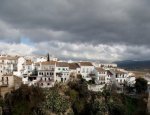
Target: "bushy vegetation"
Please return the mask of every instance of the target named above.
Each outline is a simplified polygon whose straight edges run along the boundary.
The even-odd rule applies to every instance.
[[[68,85],[62,86],[61,85],[57,85],[53,88],[47,89],[42,89],[38,87],[36,87],[30,86],[32,87],[24,86],[20,87],[18,90],[14,91],[6,96],[4,100],[0,99],[0,104],[1,106],[10,108],[10,113],[14,115],[52,115],[50,114],[59,115],[146,115],[146,104],[147,104],[145,100],[147,97],[143,96],[137,97],[136,96],[132,97],[128,95],[124,94],[119,94],[113,91],[107,90],[107,88],[105,88],[103,92],[93,92],[88,90],[86,81],[82,79],[79,80],[70,82]]]
[[[146,91],[147,89],[147,81],[145,79],[141,78],[137,78],[136,81],[135,85],[136,91],[139,95],[140,94]]]

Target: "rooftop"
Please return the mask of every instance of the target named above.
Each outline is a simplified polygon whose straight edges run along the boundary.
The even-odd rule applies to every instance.
[[[99,72],[105,72],[106,70],[102,68],[98,67],[95,69]]]
[[[66,62],[56,62],[56,66],[59,67],[69,67],[69,64]]]
[[[46,62],[41,62],[41,65],[55,65],[56,61],[44,61]]]
[[[93,66],[91,62],[79,62],[79,65],[82,66]]]
[[[81,67],[77,64],[79,63],[69,63],[69,69],[76,69]]]

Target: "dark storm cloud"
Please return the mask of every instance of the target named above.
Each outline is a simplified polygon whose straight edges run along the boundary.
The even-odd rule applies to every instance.
[[[10,24],[14,28],[19,29],[22,35],[28,37],[36,42],[43,41],[56,40],[66,42],[82,42],[82,43],[86,42],[94,44],[105,43],[103,44],[114,43],[121,43],[130,44],[149,45],[150,39],[150,9],[149,4],[150,6],[150,0],[109,0],[111,1],[103,0],[44,0],[4,0],[0,0],[0,19]]]
[[[148,0],[82,0],[0,0],[0,50],[3,50],[9,53],[14,53],[16,52],[20,54],[24,51],[30,51],[26,54],[40,54],[50,52],[58,57],[66,58],[79,59],[101,60],[105,60],[110,61],[131,59],[135,60],[149,59],[150,55],[150,49],[149,45],[150,41],[150,1]],[[31,42],[29,46],[29,44],[19,43],[21,40],[21,38],[28,38]]]

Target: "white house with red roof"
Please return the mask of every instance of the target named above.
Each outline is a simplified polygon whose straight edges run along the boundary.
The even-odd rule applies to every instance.
[[[55,71],[55,82],[63,82],[64,83],[68,81],[70,76],[69,71],[69,64],[66,62],[56,62]]]
[[[94,75],[94,68],[95,68],[91,62],[79,62],[80,69],[80,73],[82,76],[82,78],[88,81],[91,80],[93,75]]]

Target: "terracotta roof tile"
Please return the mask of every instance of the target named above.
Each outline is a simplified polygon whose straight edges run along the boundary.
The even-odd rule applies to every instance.
[[[66,62],[57,62],[56,65],[58,67],[69,67],[69,64]]]
[[[3,56],[5,57],[0,57],[0,60],[16,60],[20,57],[16,56],[15,57],[9,56],[5,56],[7,57]]]
[[[113,71],[117,74],[125,74],[125,72],[119,70],[115,70]]]
[[[79,65],[82,66],[93,66],[91,62],[79,62]]]
[[[102,68],[98,67],[95,69],[99,72],[104,72],[107,71]]]
[[[55,65],[56,61],[44,61],[46,62],[41,62],[41,65]]]
[[[76,69],[81,67],[77,64],[79,63],[69,63],[69,69]]]

